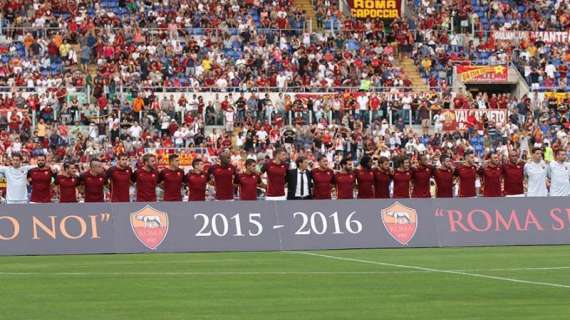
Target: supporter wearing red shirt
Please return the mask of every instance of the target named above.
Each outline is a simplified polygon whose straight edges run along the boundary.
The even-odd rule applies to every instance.
[[[413,165],[411,170],[413,182],[412,198],[431,198],[430,185],[430,181],[433,171],[432,167],[427,156],[423,154],[420,159],[420,163],[418,166],[417,164]]]
[[[247,159],[245,165],[245,172],[237,175],[235,179],[235,183],[238,187],[240,200],[257,200],[257,187],[262,184],[260,175],[256,171],[256,161],[252,159]]]
[[[361,158],[360,164],[360,169],[356,173],[357,182],[358,186],[358,190],[357,199],[369,199],[374,198],[374,180],[375,176],[373,171],[371,168],[371,158],[366,155]]]
[[[313,199],[331,199],[332,187],[334,183],[334,173],[328,166],[328,161],[325,155],[321,155],[318,159],[319,167],[312,170],[313,185],[314,185]]]
[[[188,198],[189,201],[205,201],[206,195],[206,191],[208,180],[208,174],[204,170],[204,164],[201,159],[194,159],[192,163],[193,170],[188,174],[186,180],[188,185],[188,189],[189,193]]]
[[[130,202],[130,193],[131,179],[133,172],[129,165],[129,159],[126,154],[122,154],[118,156],[118,160],[117,165],[112,167],[108,169],[106,173],[106,177],[110,184],[111,202]]]
[[[267,173],[267,191],[266,200],[286,200],[285,192],[285,188],[288,165],[285,163],[287,156],[285,150],[280,150],[276,151],[275,155],[275,159],[267,162],[262,168],[262,173]]]
[[[380,163],[380,167],[374,170],[374,182],[375,198],[384,199],[390,198],[390,192],[389,188],[393,173],[390,168],[390,163],[389,159],[385,157],[381,157],[379,161]]]
[[[441,167],[436,170],[434,174],[436,185],[436,198],[453,198],[453,191],[454,169],[453,164],[451,158],[447,155],[442,155],[440,158]]]
[[[50,168],[46,166],[46,157],[43,155],[41,155],[36,157],[37,167],[32,169],[28,171],[27,175],[28,181],[31,186],[31,197],[30,202],[35,203],[50,203],[52,195],[51,188],[52,179],[54,178],[54,175]]]
[[[162,170],[159,175],[159,181],[161,181],[162,187],[164,191],[163,198],[164,201],[182,201],[182,193],[181,193],[184,183],[186,183],[186,176],[183,170],[179,166],[179,156],[175,154],[169,155],[169,167]]]
[[[80,182],[84,189],[84,196],[85,202],[104,202],[104,187],[106,183],[106,179],[104,175],[104,170],[101,162],[97,159],[93,159],[90,163],[90,170],[82,174],[80,178]]]
[[[464,155],[465,159],[465,163],[461,165],[455,170],[455,174],[459,179],[459,197],[477,197],[476,185],[477,173],[478,170],[475,164],[475,159],[473,151],[468,150]]]
[[[155,155],[149,154],[145,154],[142,159],[143,164],[142,168],[136,170],[132,175],[132,182],[136,184],[136,202],[157,202],[156,189],[159,182],[159,174],[156,169],[157,160]]]
[[[79,178],[77,176],[77,169],[75,165],[70,163],[64,163],[62,173],[56,176],[55,180],[55,184],[59,186],[59,203],[77,203],[77,189],[76,189],[80,182]]]
[[[499,155],[496,153],[491,153],[489,163],[485,166],[479,169],[479,174],[482,179],[483,197],[502,197],[502,175],[503,171],[499,161]]]
[[[516,150],[512,150],[509,156],[510,162],[503,165],[504,192],[506,196],[524,196],[524,163],[520,161],[519,156],[519,152]]]
[[[410,160],[406,158],[401,158],[397,160],[396,169],[393,176],[394,185],[393,188],[393,198],[410,198],[410,182],[412,178],[412,175],[410,171]]]
[[[219,155],[220,163],[213,166],[209,168],[208,172],[208,176],[214,181],[215,191],[215,200],[233,200],[234,195],[234,191],[233,186],[234,178],[237,172],[236,168],[230,164],[230,155],[228,151],[224,151]]]
[[[353,162],[347,159],[343,159],[340,163],[341,168],[341,172],[336,174],[334,180],[336,184],[337,199],[354,199],[354,189],[356,181],[356,176],[353,171]]]

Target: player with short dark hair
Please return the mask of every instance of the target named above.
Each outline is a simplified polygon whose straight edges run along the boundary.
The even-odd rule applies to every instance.
[[[432,175],[434,171],[432,166],[427,155],[421,155],[419,162],[415,161],[411,168],[412,178],[413,183],[412,194],[412,198],[431,198],[430,182]]]
[[[184,170],[179,167],[179,156],[175,154],[169,155],[169,167],[162,170],[159,175],[159,179],[161,182],[162,187],[164,191],[163,198],[164,201],[182,201],[182,189],[187,180],[185,175]]]
[[[204,162],[198,158],[193,160],[192,164],[193,170],[189,172],[186,178],[187,183],[188,187],[188,201],[205,201],[206,197],[206,192],[207,184],[209,179],[208,174],[204,172]]]
[[[354,199],[354,191],[356,180],[356,176],[353,170],[353,164],[352,160],[346,158],[341,160],[340,164],[341,170],[340,172],[336,173],[334,181],[335,181],[336,185],[337,199]]]
[[[235,178],[235,183],[238,187],[240,200],[257,200],[257,187],[262,184],[261,178],[256,171],[256,161],[252,159],[247,159],[245,163],[245,172],[238,174]]]
[[[76,165],[72,163],[66,162],[63,166],[63,170],[57,175],[55,179],[55,183],[59,188],[59,203],[77,203],[77,187],[80,183],[80,180],[77,176],[77,169]]]
[[[358,189],[357,198],[360,199],[369,199],[374,198],[374,173],[372,169],[371,158],[366,155],[361,158],[360,163],[360,168],[356,171],[357,185],[357,191]]]
[[[390,198],[390,189],[389,189],[393,174],[393,170],[391,170],[390,165],[390,160],[384,156],[379,159],[379,166],[374,169],[374,182],[375,198],[384,199]]]
[[[476,183],[478,169],[475,163],[475,156],[473,151],[469,150],[464,153],[464,162],[459,166],[455,170],[455,174],[459,179],[459,197],[473,197],[477,196]]]
[[[394,185],[393,188],[393,198],[410,198],[410,184],[412,177],[410,170],[410,160],[406,157],[402,157],[395,160],[395,165],[396,169],[393,176]]]
[[[36,161],[37,167],[29,170],[27,174],[28,180],[31,186],[31,197],[30,201],[33,203],[50,203],[52,199],[52,193],[51,186],[54,175],[50,167],[46,166],[46,156],[42,155],[36,156]]]
[[[503,193],[502,191],[503,175],[503,170],[500,165],[500,161],[499,156],[496,152],[489,153],[489,160],[487,164],[483,167],[479,169],[479,174],[482,179],[483,197],[501,197]]]
[[[275,156],[273,160],[267,161],[261,169],[261,173],[266,173],[267,177],[267,185],[266,200],[286,200],[285,186],[287,182],[287,176],[288,166],[286,162],[287,158],[287,154],[284,149],[280,149],[275,152]]]
[[[319,167],[313,169],[311,175],[312,175],[314,192],[313,193],[313,199],[331,199],[332,189],[333,184],[334,186],[334,173],[328,166],[328,160],[326,156],[322,155],[318,157]]]
[[[112,167],[108,169],[106,173],[106,177],[110,185],[111,202],[130,202],[130,193],[131,179],[133,172],[129,164],[129,157],[125,154],[120,154],[117,159],[117,165]]]
[[[136,202],[157,202],[156,189],[159,182],[159,174],[156,169],[157,161],[156,156],[152,154],[145,154],[142,158],[143,166],[134,172],[132,176],[132,180],[136,185]]]
[[[453,198],[454,174],[455,169],[451,159],[448,155],[445,154],[440,156],[440,167],[434,171],[434,175],[436,186],[436,198]]]

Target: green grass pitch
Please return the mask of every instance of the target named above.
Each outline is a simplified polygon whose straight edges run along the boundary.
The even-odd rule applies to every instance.
[[[570,319],[570,246],[518,247],[313,251],[303,253],[287,252],[160,254],[11,257],[0,257],[0,320],[130,319],[166,320],[183,319],[294,319],[451,319],[550,319],[555,320]]]

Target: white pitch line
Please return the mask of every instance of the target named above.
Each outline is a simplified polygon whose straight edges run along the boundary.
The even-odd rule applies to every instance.
[[[299,251],[290,253],[294,253],[326,258],[335,260],[356,262],[375,265],[395,267],[429,272],[451,274],[459,275],[478,278],[490,279],[508,282],[528,284],[561,288],[570,289],[570,285],[566,285],[554,283],[543,282],[523,280],[504,277],[480,274],[476,273],[471,273],[460,271],[449,270],[429,268],[424,267],[389,263],[367,260],[319,254],[310,252]]]

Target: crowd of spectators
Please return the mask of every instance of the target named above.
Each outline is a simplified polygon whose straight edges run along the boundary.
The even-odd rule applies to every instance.
[[[569,91],[570,41],[565,40],[550,42],[542,40],[529,34],[521,40],[516,37],[507,41],[494,39],[495,31],[566,32],[570,29],[570,6],[567,1],[483,1],[475,0],[469,1],[457,0],[441,3],[430,1],[416,1],[416,15],[409,20],[415,27],[415,34],[413,56],[423,76],[431,85],[449,77],[453,70],[453,65],[458,63],[481,64],[515,64],[533,91]]]
[[[22,154],[27,159],[44,153],[54,161],[88,163],[94,156],[113,162],[117,154],[126,154],[135,159],[145,152],[161,149],[191,149],[214,162],[220,150],[231,149],[236,165],[250,158],[262,162],[279,146],[286,146],[292,160],[302,156],[314,161],[323,154],[336,167],[341,158],[361,159],[365,155],[392,158],[407,154],[416,157],[425,153],[435,158],[448,151],[455,161],[461,161],[465,151],[472,150],[482,160],[495,150],[503,157],[516,148],[525,160],[534,146],[544,148],[545,159],[551,162],[553,150],[568,150],[569,114],[570,101],[568,96],[545,98],[534,93],[519,100],[509,95],[452,93],[450,89],[453,62],[466,60],[479,61],[482,52],[488,53],[487,63],[512,61],[514,51],[534,65],[526,76],[532,85],[542,66],[547,78],[557,78],[555,85],[564,84],[564,69],[570,55],[550,45],[530,43],[526,50],[498,50],[499,44],[481,36],[481,41],[465,43],[453,33],[480,29],[481,4],[454,1],[447,3],[419,2],[412,19],[397,19],[385,25],[381,20],[355,20],[340,17],[334,1],[317,2],[322,22],[335,15],[342,27],[309,33],[303,27],[307,17],[288,1],[247,1],[243,2],[179,1],[158,2],[105,0],[100,2],[5,1],[2,6],[2,34],[7,41],[0,48],[0,86],[27,88],[3,94],[0,100],[0,151],[3,164],[7,164],[11,155]],[[413,56],[432,90],[420,93],[411,91],[411,82],[395,62],[403,55]],[[295,92],[301,87],[320,92],[340,87],[354,87],[358,90],[321,96],[308,94],[266,94],[264,89],[275,88],[282,92]],[[445,109],[472,109],[453,129],[446,128]],[[566,11],[557,9],[554,22],[532,24],[524,29],[540,30],[544,27],[567,26]],[[509,117],[500,123],[474,112],[483,109],[508,110]],[[168,89],[190,87],[198,91],[214,91],[207,100],[204,95]],[[535,4],[524,2],[525,10],[542,5],[540,1]],[[87,86],[91,89],[80,99],[78,94]],[[410,128],[409,124],[422,125],[419,129]]]

